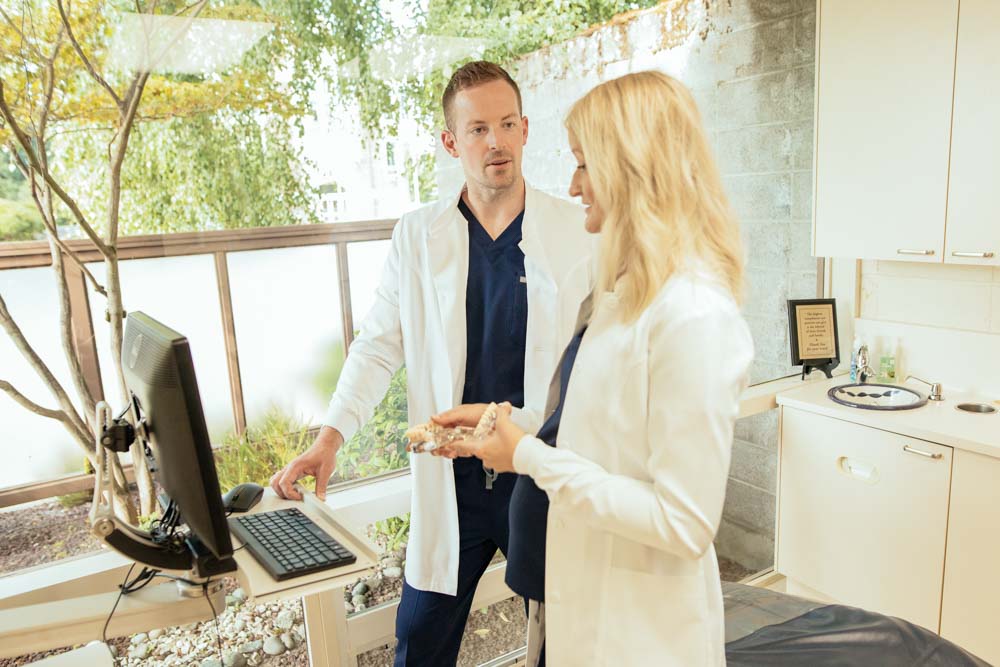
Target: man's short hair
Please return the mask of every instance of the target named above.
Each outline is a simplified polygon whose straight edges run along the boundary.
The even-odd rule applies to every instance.
[[[517,97],[518,113],[521,114],[522,106],[521,94],[518,85],[502,67],[494,63],[486,61],[472,61],[464,65],[453,73],[442,95],[442,108],[444,113],[446,125],[449,130],[454,130],[452,112],[454,98],[458,92],[497,80],[505,81],[512,87]]]

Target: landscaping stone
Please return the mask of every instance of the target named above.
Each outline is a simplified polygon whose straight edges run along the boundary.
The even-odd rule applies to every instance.
[[[243,654],[248,654],[253,653],[261,649],[263,645],[263,641],[256,640],[244,644],[239,648],[239,652]]]
[[[281,630],[290,630],[294,622],[294,618],[293,613],[289,610],[284,610],[278,614],[274,623],[275,627]]]
[[[134,646],[128,653],[129,657],[140,660],[144,660],[148,657],[151,648],[149,643],[141,643]]]
[[[246,667],[247,663],[246,657],[242,653],[230,651],[223,654],[223,663],[224,667]]]
[[[269,655],[276,656],[283,654],[286,650],[286,646],[278,636],[271,636],[264,641],[263,648],[264,652]]]

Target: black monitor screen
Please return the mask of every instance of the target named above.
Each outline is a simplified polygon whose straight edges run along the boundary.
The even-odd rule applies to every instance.
[[[125,328],[122,361],[126,384],[137,401],[141,419],[145,420],[148,442],[157,466],[155,477],[168,496],[179,508],[182,520],[216,557],[223,558],[232,555],[232,545],[222,502],[214,460],[188,342],[182,335],[141,312],[128,314]]]

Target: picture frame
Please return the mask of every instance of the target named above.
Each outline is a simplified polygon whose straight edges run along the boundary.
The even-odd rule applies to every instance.
[[[832,370],[838,366],[840,361],[839,355],[840,343],[837,321],[836,300],[831,298],[827,299],[813,298],[815,299],[787,299],[791,363],[795,366],[802,366],[802,380],[814,369],[820,369],[828,378],[832,376]]]

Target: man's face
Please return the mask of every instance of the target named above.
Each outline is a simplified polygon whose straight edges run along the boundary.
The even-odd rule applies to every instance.
[[[528,119],[520,115],[516,93],[508,83],[502,80],[495,80],[475,87],[459,91],[453,99],[451,108],[452,128],[442,132],[442,142],[450,155],[460,158],[467,183],[488,190],[499,191],[507,189],[520,182],[522,152],[528,136]]]

